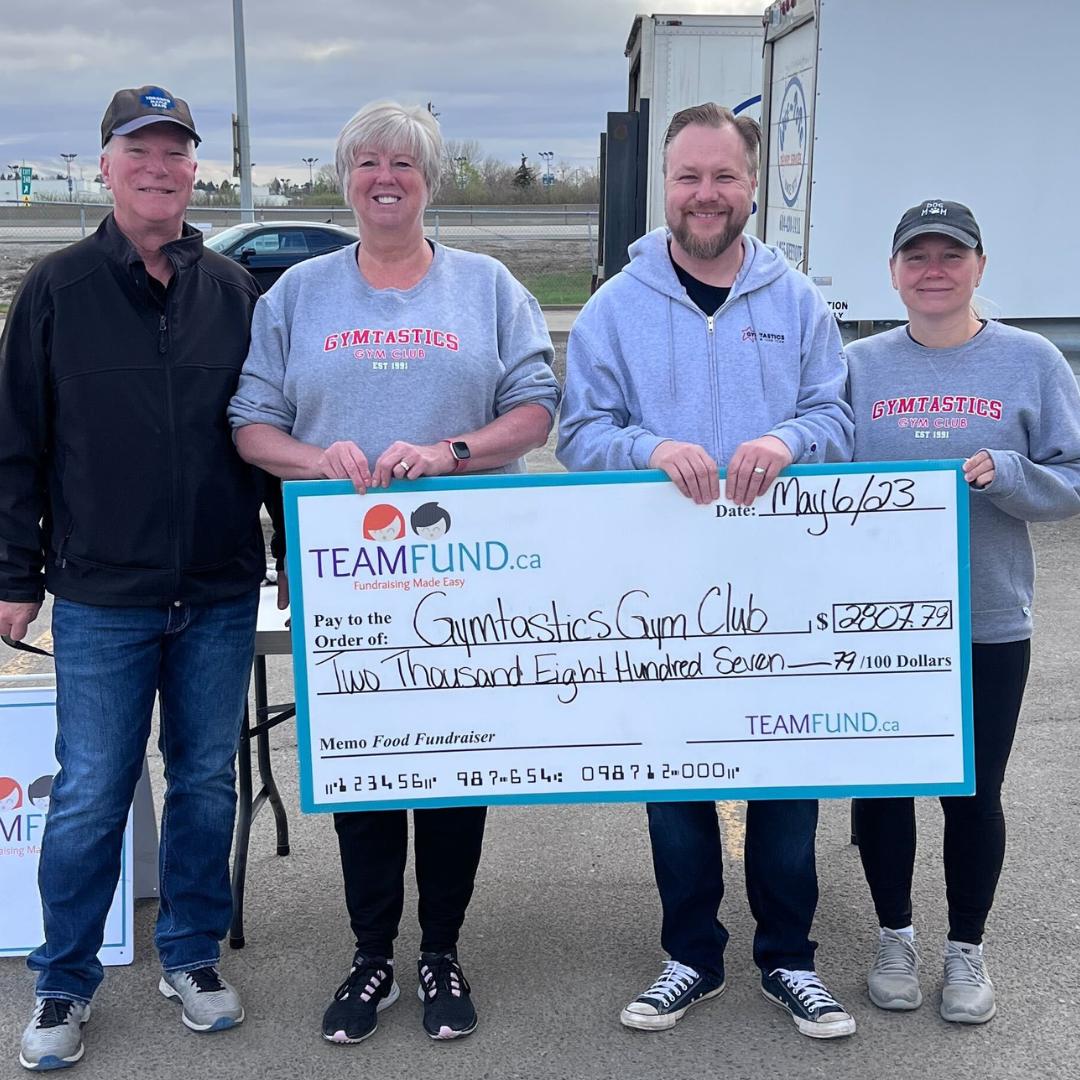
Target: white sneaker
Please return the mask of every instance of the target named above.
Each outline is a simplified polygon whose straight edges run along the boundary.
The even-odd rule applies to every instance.
[[[982,1024],[992,1019],[996,1012],[993,984],[987,974],[981,946],[947,940],[944,956],[944,981],[940,1011],[941,1015],[946,1021],[971,1024]]]
[[[912,938],[888,928],[880,928],[878,950],[867,980],[869,996],[875,1005],[885,1010],[913,1010],[921,1005],[922,997],[918,976],[920,960]]]

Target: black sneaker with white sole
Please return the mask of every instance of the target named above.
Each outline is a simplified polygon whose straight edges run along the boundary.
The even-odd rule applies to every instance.
[[[418,960],[419,998],[424,1003],[423,1028],[433,1040],[445,1040],[459,1038],[469,1034],[477,1027],[477,1015],[471,1000],[471,988],[454,953],[423,952]]]
[[[356,1044],[371,1036],[377,1028],[377,1013],[395,1003],[401,993],[394,977],[393,960],[383,957],[366,957],[357,952],[350,973],[335,993],[334,999],[325,1011],[322,1024],[323,1039],[338,1044]]]
[[[762,972],[761,991],[766,998],[789,1013],[801,1033],[810,1037],[822,1039],[851,1035],[856,1031],[855,1020],[830,994],[814,971],[775,969],[768,973]]]
[[[673,1027],[689,1008],[706,1000],[719,996],[727,988],[724,979],[710,974],[699,974],[695,969],[674,961],[666,961],[662,973],[647,990],[623,1009],[619,1019],[624,1026],[642,1030],[663,1030]]]

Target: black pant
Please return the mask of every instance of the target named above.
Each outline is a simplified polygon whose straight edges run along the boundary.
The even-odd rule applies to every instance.
[[[334,815],[343,874],[346,902],[358,951],[367,956],[391,957],[404,903],[404,875],[408,843],[408,826],[406,810],[343,812]],[[415,870],[419,894],[418,917],[422,933],[421,951],[444,951],[454,950],[472,893],[481,854],[487,807],[469,807],[414,810]]]
[[[1028,675],[1030,656],[1030,640],[998,644],[974,644],[972,650],[973,708],[976,793],[969,797],[944,797],[940,800],[944,813],[944,861],[950,940],[980,944],[1004,860],[1006,832],[1000,794]],[[855,800],[855,824],[863,866],[881,926],[898,930],[912,924],[911,890],[916,847],[915,800],[908,798]]]

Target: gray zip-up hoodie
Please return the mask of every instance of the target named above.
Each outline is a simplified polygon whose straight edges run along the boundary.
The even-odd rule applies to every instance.
[[[742,442],[768,434],[783,440],[796,463],[850,460],[852,445],[852,414],[843,396],[847,368],[836,323],[815,288],[774,249],[744,235],[744,261],[727,300],[713,316],[706,316],[690,299],[676,275],[668,250],[668,230],[660,227],[631,245],[631,263],[593,295],[575,322],[568,342],[567,375],[556,457],[570,470],[645,469],[655,448],[668,438],[701,445],[723,466]]]
[[[912,340],[905,325],[849,344],[850,392],[856,420],[855,460],[965,459],[987,448],[996,469],[993,483],[970,494],[970,529],[972,640],[981,643],[1002,643],[1031,637],[1035,564],[1026,522],[1064,519],[1080,512],[1080,396],[1076,380],[1062,354],[1044,337],[991,321],[975,337],[954,348],[927,348]]]

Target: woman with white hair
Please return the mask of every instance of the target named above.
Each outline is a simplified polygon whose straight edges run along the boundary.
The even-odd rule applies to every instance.
[[[253,321],[251,347],[229,415],[241,456],[283,479],[348,478],[360,494],[398,480],[471,472],[522,472],[524,453],[545,443],[559,398],[549,335],[537,302],[499,262],[484,255],[454,250],[424,238],[423,213],[439,182],[444,150],[437,123],[425,109],[378,101],[361,109],[343,128],[336,147],[336,170],[357,221],[360,243],[293,266],[259,301]],[[335,814],[348,911],[357,946],[351,969],[323,1016],[323,1038],[336,1043],[358,1043],[375,1032],[378,1012],[398,999],[392,948],[403,907],[408,812],[394,810]],[[418,972],[425,1030],[433,1040],[469,1035],[478,1021],[457,955],[457,944],[481,854],[486,807],[457,807],[414,811],[415,854],[421,945]]]

